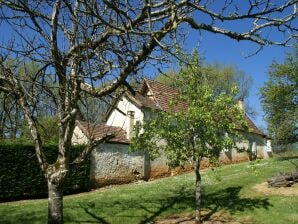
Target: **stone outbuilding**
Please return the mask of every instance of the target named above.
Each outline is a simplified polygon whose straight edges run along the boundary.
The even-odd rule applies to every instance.
[[[72,141],[75,144],[83,144],[87,142],[89,138],[99,139],[108,133],[113,133],[115,136],[107,142],[94,149],[91,155],[91,168],[90,175],[91,185],[93,188],[111,184],[117,184],[130,182],[143,179],[145,180],[162,176],[170,175],[181,171],[181,169],[170,169],[167,165],[167,159],[163,155],[155,160],[151,161],[146,152],[142,151],[134,152],[129,152],[129,140],[133,135],[133,128],[137,123],[141,124],[155,113],[170,110],[170,102],[179,92],[175,89],[155,81],[145,79],[139,91],[125,93],[113,102],[106,115],[106,124],[102,125],[88,123],[84,121],[77,121]],[[247,148],[245,152],[240,153],[233,149],[226,149],[221,152],[219,160],[224,163],[238,162],[249,160],[251,156],[262,158],[268,158],[271,153],[271,141],[263,132],[259,130],[246,113],[245,118],[249,127],[249,133],[246,134],[246,139],[237,145]],[[183,102],[176,105],[171,110],[182,111],[187,105]],[[185,166],[184,170],[190,170],[191,166]],[[208,166],[208,162],[204,162],[203,165]],[[243,104],[240,104],[244,109]]]

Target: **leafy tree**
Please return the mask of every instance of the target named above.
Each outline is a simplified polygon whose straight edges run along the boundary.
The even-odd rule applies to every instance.
[[[206,81],[213,89],[215,93],[219,93],[223,92],[230,93],[232,86],[237,86],[239,90],[237,96],[236,94],[235,100],[244,100],[246,113],[250,114],[251,116],[255,116],[256,112],[255,111],[248,101],[249,92],[253,81],[251,76],[242,71],[240,71],[233,65],[227,65],[227,66],[216,63],[212,64],[206,64],[199,56],[198,52],[194,51],[192,55],[192,61],[188,63],[190,63],[197,66],[198,72],[204,73],[206,77]],[[154,77],[154,80],[173,87],[177,86],[176,80],[179,79],[179,72],[175,71],[171,71],[164,73],[160,73]]]
[[[42,141],[46,144],[58,144],[58,130],[59,132],[58,123],[58,119],[54,117],[39,117],[37,120],[37,124],[38,130],[41,136]],[[31,134],[30,135],[30,130],[27,124],[24,124],[22,128],[21,133],[20,140],[23,142],[32,142],[33,140]]]
[[[238,41],[243,40],[254,42],[261,47],[268,44],[286,45],[292,42],[293,33],[297,28],[293,22],[296,18],[296,1],[290,0],[284,0],[273,3],[269,1],[248,1],[244,5],[238,1],[225,1],[220,4],[216,1],[180,0],[143,1],[99,0],[89,1],[81,0],[0,0],[0,22],[1,30],[9,29],[0,48],[0,91],[11,94],[21,107],[35,145],[37,159],[47,181],[49,193],[48,208],[48,223],[63,223],[63,183],[69,172],[69,163],[79,164],[93,148],[111,136],[106,136],[99,140],[91,139],[86,148],[74,161],[70,161],[69,152],[79,106],[82,96],[86,93],[103,99],[117,90],[120,86],[125,85],[131,76],[139,74],[143,69],[151,65],[160,68],[175,56],[177,45],[182,42],[189,27],[195,30],[209,32],[223,35]],[[48,100],[37,103],[36,98],[40,95],[47,96],[51,105],[55,106],[54,114],[58,119],[58,138],[59,143],[57,160],[53,163],[48,162],[44,152],[43,142],[37,125],[37,107],[44,107],[49,104]],[[40,68],[35,74],[24,79],[14,66],[7,66],[4,61],[8,58],[14,58],[18,66],[31,61],[37,62]],[[283,40],[277,40],[275,35],[268,35],[269,28],[285,34]],[[239,30],[237,25],[247,21],[248,25]],[[51,83],[45,83],[44,80],[51,80]]]
[[[298,59],[298,46],[293,54],[288,54],[284,62],[282,63],[273,62],[270,68],[269,75],[269,79],[261,89],[262,104],[265,114],[266,121],[268,122],[268,130],[273,139],[273,142],[277,145],[284,145],[298,142]]]
[[[229,65],[225,66],[217,63],[211,64],[206,64],[199,56],[196,50],[192,55],[193,59],[190,63],[194,64],[200,72],[205,73],[206,79],[209,85],[213,88],[215,92],[219,92],[219,93],[223,91],[227,92],[231,91],[231,87],[236,85],[239,89],[238,93],[236,97],[238,99],[246,99],[249,95],[249,91],[251,87],[252,83],[252,77],[248,75],[244,72],[239,70],[233,65]],[[176,79],[179,79],[179,72],[175,71],[170,71],[164,74],[159,74],[154,77],[154,80],[160,82],[169,86],[175,87]]]
[[[172,108],[168,111],[157,113],[152,119],[145,121],[143,127],[138,127],[136,136],[132,141],[131,147],[133,150],[144,149],[149,152],[152,158],[156,158],[163,151],[169,160],[169,165],[175,167],[181,165],[189,161],[192,165],[196,176],[196,223],[201,223],[201,183],[200,166],[201,162],[204,157],[214,160],[218,158],[220,151],[226,148],[236,147],[236,139],[240,139],[239,127],[246,131],[247,127],[244,120],[243,113],[237,105],[234,99],[237,93],[237,88],[233,88],[228,93],[224,92],[218,93],[209,84],[206,76],[197,65],[187,65],[179,74],[179,78],[176,82],[177,89],[179,94],[173,96]],[[175,108],[176,104],[185,105],[184,110],[178,112]]]
[[[22,135],[22,128],[25,124],[23,111],[19,104],[17,99],[15,99],[14,95],[11,93],[0,92],[0,139],[15,139]],[[37,63],[33,62],[25,62],[22,66],[18,66],[16,61],[9,58],[5,62],[6,67],[15,67],[20,76],[20,79],[26,80],[30,80],[30,77],[34,76],[35,73],[40,69]],[[46,107],[38,107],[36,105],[34,109],[37,116],[45,115],[43,116],[50,115],[47,111]],[[35,100],[37,104],[40,102],[47,100],[45,96],[40,95],[36,95],[36,99]],[[24,83],[28,92],[31,87],[31,83]],[[0,76],[2,71],[0,69]]]
[[[228,65],[226,66],[215,63],[216,64],[210,64],[205,66],[205,72],[208,77],[208,81],[210,85],[210,86],[214,86],[214,90],[217,92],[221,92],[224,91],[227,93],[231,91],[231,87],[235,86],[236,85],[239,89],[236,99],[243,99],[248,98],[250,89],[252,84],[252,77],[248,75],[244,72],[237,69],[235,65]]]

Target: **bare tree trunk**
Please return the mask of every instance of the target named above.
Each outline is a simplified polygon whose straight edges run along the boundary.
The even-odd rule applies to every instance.
[[[63,222],[63,191],[60,183],[55,183],[52,181],[48,180],[48,224],[62,224]]]
[[[195,221],[196,224],[201,224],[201,183],[200,166],[200,162],[198,158],[196,162],[195,160],[194,168],[195,168],[196,179],[195,192],[196,196],[195,201],[196,208]]]

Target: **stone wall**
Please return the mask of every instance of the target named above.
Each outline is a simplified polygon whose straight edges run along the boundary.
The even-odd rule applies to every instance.
[[[127,183],[142,179],[146,179],[146,165],[145,157],[143,152],[129,152],[127,144],[104,144],[94,150],[91,155],[91,166],[90,175],[91,187],[94,188],[100,187],[111,184],[116,184]]]
[[[223,150],[220,154],[219,160],[223,163],[226,163],[239,162],[251,160],[257,158],[261,159],[265,159],[270,157],[270,155],[267,151],[267,139],[257,134],[249,133],[243,141],[237,144],[237,147],[243,149],[244,147],[245,151],[243,152],[239,152],[235,149]]]
[[[187,163],[184,166],[173,169],[168,166],[168,161],[165,155],[162,154],[160,157],[152,161],[149,160],[149,156],[145,153],[141,151],[139,152],[128,152],[129,145],[125,144],[104,144],[92,152],[91,159],[91,168],[90,179],[92,188],[100,187],[111,184],[116,184],[127,183],[139,180],[144,180],[166,176],[174,175],[191,170],[192,166]],[[246,141],[239,143],[237,147],[243,147],[247,150],[250,150],[258,158],[268,158],[268,154],[266,150],[266,140],[260,136],[252,134],[248,136]],[[251,153],[243,152],[240,153],[235,149],[221,151],[219,159],[222,163],[231,163],[251,160]],[[201,164],[201,168],[206,168],[210,167],[209,159],[204,159]]]

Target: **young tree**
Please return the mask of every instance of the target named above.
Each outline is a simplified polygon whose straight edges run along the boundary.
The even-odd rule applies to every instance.
[[[158,112],[152,119],[145,121],[143,127],[138,127],[136,136],[131,146],[133,150],[142,149],[148,151],[152,158],[159,156],[163,151],[169,160],[169,165],[175,167],[189,162],[192,164],[196,177],[195,189],[196,199],[196,223],[201,223],[201,184],[200,165],[203,158],[208,158],[211,160],[218,159],[220,151],[226,148],[237,147],[234,140],[239,139],[240,135],[239,128],[244,132],[247,128],[244,119],[243,112],[238,106],[234,99],[237,93],[237,88],[232,88],[228,95],[226,92],[217,93],[208,83],[205,74],[201,72],[201,69],[192,65],[187,65],[179,74],[179,78],[177,81],[178,94],[173,96],[172,109],[169,111]],[[176,104],[183,105],[185,109],[176,111]]]
[[[98,144],[108,137],[96,141],[91,139],[85,151],[74,161],[69,161],[71,140],[75,126],[76,117],[83,92],[101,98],[113,93],[120,85],[126,85],[130,75],[134,75],[151,64],[160,67],[166,62],[173,59],[169,55],[174,56],[176,47],[181,41],[187,32],[188,26],[199,31],[203,30],[214,33],[221,34],[236,40],[246,40],[254,42],[262,46],[269,44],[288,45],[291,41],[295,31],[296,6],[297,0],[284,0],[273,4],[269,1],[250,1],[240,7],[238,1],[226,1],[220,5],[213,1],[181,0],[142,1],[74,0],[0,0],[0,20],[1,30],[9,29],[1,47],[0,72],[0,91],[11,94],[18,102],[22,109],[35,145],[36,155],[40,166],[48,183],[49,195],[48,205],[49,209],[48,216],[49,223],[63,223],[62,207],[63,209],[62,197],[63,183],[69,171],[69,162],[78,163]],[[59,138],[58,157],[54,164],[49,164],[44,154],[43,144],[39,131],[35,111],[35,107],[48,105],[48,100],[37,104],[36,97],[41,94],[47,95],[55,107],[55,114],[58,120]],[[36,74],[25,79],[18,73],[20,66],[29,61],[35,61],[40,68]],[[273,36],[265,33],[269,27],[285,34],[285,39],[279,42]],[[250,25],[240,31],[233,26],[227,27],[225,21],[230,24],[248,21]],[[4,61],[8,58],[16,59],[16,66],[7,66]],[[44,80],[52,80],[51,84],[44,82]],[[200,17],[209,19],[200,21]]]
[[[285,145],[298,142],[298,59],[298,47],[296,47],[294,54],[288,54],[284,62],[280,64],[273,62],[270,68],[269,75],[269,79],[261,89],[262,103],[268,125],[269,134],[272,136],[273,140],[276,145]]]

